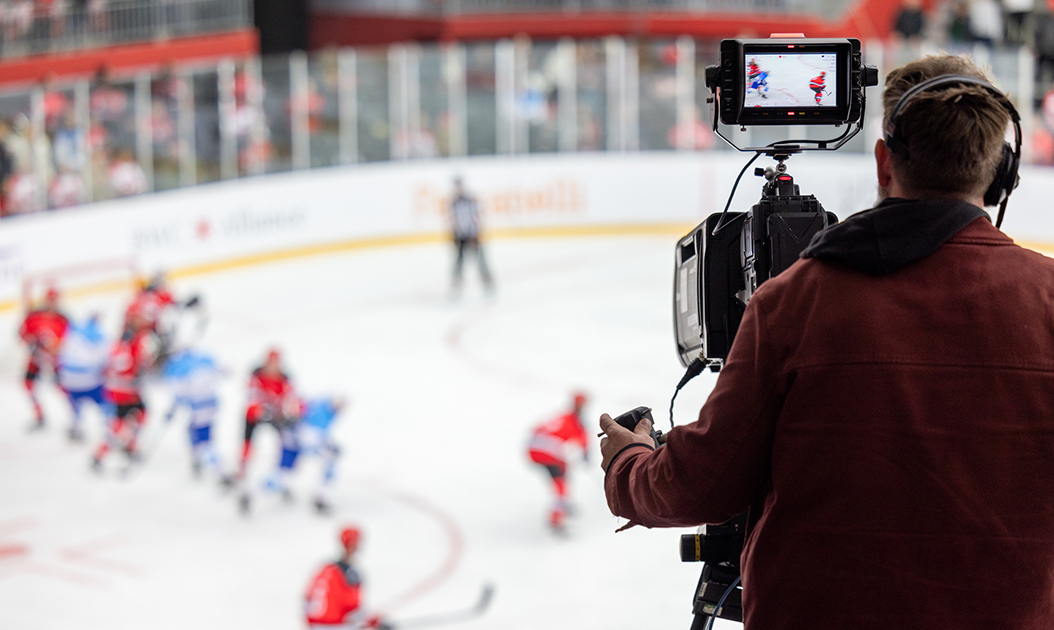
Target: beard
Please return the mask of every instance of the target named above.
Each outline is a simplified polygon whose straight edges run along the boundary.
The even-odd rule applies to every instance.
[[[876,205],[881,202],[890,197],[890,194],[888,188],[883,186],[880,183],[877,187],[877,198]]]

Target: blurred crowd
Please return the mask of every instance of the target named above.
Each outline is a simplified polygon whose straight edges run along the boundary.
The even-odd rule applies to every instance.
[[[5,55],[35,53],[68,48],[87,39],[110,39],[114,28],[113,17],[108,10],[112,0],[0,0],[0,49]]]
[[[501,51],[492,41],[465,44],[462,73],[466,97],[461,114],[453,109],[446,54],[439,47],[420,46],[411,54],[395,49],[357,49],[350,65],[343,65],[340,50],[326,49],[297,60],[296,55],[236,60],[229,64],[178,72],[171,66],[155,69],[148,75],[117,75],[103,66],[88,80],[47,76],[32,90],[0,92],[0,216],[23,214],[241,176],[366,161],[527,152],[630,150],[708,150],[719,146],[710,130],[702,71],[716,53],[717,42],[700,41],[684,50],[675,40],[637,39],[625,54],[635,54],[638,122],[634,130],[625,124],[621,103],[611,103],[608,56],[615,53],[604,39],[582,40],[565,49],[561,44],[516,37],[511,47],[517,70],[511,78],[516,99],[507,105],[498,98]],[[1032,98],[1033,103],[1016,103],[1026,120],[1026,155],[1036,164],[1054,165],[1054,0],[900,0],[882,55],[895,65],[939,49],[972,55],[995,69],[995,79],[1015,98]],[[117,0],[0,0],[0,40],[35,32],[56,35],[68,27],[75,13],[128,4]],[[680,62],[685,51],[695,56],[694,108],[688,113],[679,99]],[[415,102],[397,119],[400,108],[391,109],[390,91],[411,76],[416,79]],[[512,116],[514,134],[496,134],[495,117]],[[135,0],[137,5],[175,6],[203,0]],[[342,90],[351,90],[353,108],[342,106]],[[48,15],[47,27],[36,23]],[[340,121],[350,120],[350,133]]]
[[[53,88],[50,76],[42,83],[43,115],[34,117],[23,111],[7,119],[0,119],[0,215],[4,216],[72,206],[87,202],[141,194],[149,190],[147,173],[137,158],[135,118],[131,113],[133,95],[127,87],[113,84],[105,67],[97,72],[92,82],[88,104],[89,119],[86,124],[79,120],[72,91]],[[162,72],[151,85],[153,141],[160,156],[175,155],[175,99],[169,87],[172,75]]]
[[[87,46],[100,46],[129,41],[148,41],[155,38],[168,36],[176,32],[190,34],[222,27],[247,26],[251,24],[251,15],[247,4],[238,0],[0,0],[0,56],[13,56],[75,49]]]

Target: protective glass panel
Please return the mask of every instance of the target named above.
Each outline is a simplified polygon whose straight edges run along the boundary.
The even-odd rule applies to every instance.
[[[496,129],[497,119],[495,69],[495,52],[494,45],[489,43],[466,44],[466,89],[467,133],[468,155],[492,155],[496,153]]]
[[[675,148],[674,142],[676,131],[676,99],[677,89],[676,72],[677,50],[676,42],[669,40],[640,41],[637,47],[639,58],[639,144],[640,150],[667,150]]]
[[[308,116],[308,129],[310,136],[310,162],[312,167],[334,166],[340,163],[339,144],[340,132],[339,109],[339,78],[337,49],[330,48],[311,56],[308,61],[308,91],[305,104]]]
[[[449,89],[444,72],[444,51],[437,47],[430,46],[421,49],[418,66],[420,105],[420,120],[411,149],[411,157],[430,157],[450,155],[450,129],[451,118]]]
[[[390,159],[391,145],[390,141],[388,53],[386,49],[368,49],[359,51],[356,56],[357,70],[358,147],[361,161],[378,161]]]
[[[89,104],[91,127],[89,139],[92,149],[93,192],[96,200],[132,196],[146,192],[148,185],[146,175],[138,161],[136,150],[136,120],[134,102],[134,84],[126,80],[113,80],[104,72],[100,72],[92,83]]]
[[[596,151],[605,149],[607,140],[606,117],[607,107],[607,79],[606,58],[602,41],[592,40],[576,43],[576,53],[577,115],[576,120],[578,149],[584,151]]]
[[[220,127],[218,81],[217,73],[214,69],[192,75],[194,95],[194,129],[197,166],[197,183],[205,183],[220,180]]]
[[[528,145],[530,152],[549,152],[558,150],[558,95],[561,76],[568,71],[564,66],[564,60],[555,42],[547,41],[532,42],[528,55],[528,64],[526,80],[518,95],[518,115],[526,119],[529,126]]]
[[[262,58],[260,66],[263,86],[262,105],[263,112],[262,128],[249,128],[247,137],[239,140],[239,171],[253,173],[252,159],[261,159],[265,162],[264,172],[272,173],[291,170],[293,149],[292,133],[292,105],[290,85],[290,58],[284,54]]]
[[[179,186],[179,162],[181,149],[179,135],[179,96],[184,87],[182,78],[176,75],[172,68],[165,68],[152,77],[150,88],[151,98],[150,124],[152,133],[153,153],[153,169],[154,189],[158,191],[173,189]]]

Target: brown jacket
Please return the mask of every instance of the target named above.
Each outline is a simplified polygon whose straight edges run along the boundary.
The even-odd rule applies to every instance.
[[[844,628],[855,630],[907,628],[1054,629],[1054,261],[1017,246],[985,218],[967,219],[969,224],[925,256],[885,274],[865,273],[840,263],[804,260],[762,286],[751,301],[726,365],[697,422],[670,431],[667,446],[652,452],[642,446],[625,451],[609,468],[605,483],[609,505],[614,513],[649,527],[679,527],[722,522],[758,502],[765,506],[742,555],[746,628],[759,630]]]

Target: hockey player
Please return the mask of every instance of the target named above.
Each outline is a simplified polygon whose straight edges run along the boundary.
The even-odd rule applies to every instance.
[[[33,387],[40,376],[41,370],[54,372],[61,343],[68,327],[68,319],[58,309],[59,293],[53,288],[49,288],[46,293],[43,306],[27,315],[19,330],[19,336],[29,347],[29,357],[25,373],[24,384],[33,405],[35,416],[34,429],[43,428],[45,421],[43,411]]]
[[[190,416],[188,430],[192,456],[192,471],[195,477],[200,477],[203,468],[208,468],[222,483],[227,481],[221,468],[219,459],[213,446],[211,430],[218,410],[218,383],[225,373],[212,356],[204,352],[191,349],[184,349],[172,355],[166,363],[161,374],[170,387],[174,395],[172,406],[165,416],[165,421],[171,421],[180,407],[185,408]]]
[[[293,388],[289,378],[282,370],[280,353],[272,348],[268,354],[264,365],[253,371],[249,382],[249,403],[246,411],[244,437],[241,457],[235,479],[239,481],[245,481],[248,460],[251,453],[251,441],[257,425],[263,423],[271,424],[278,430],[283,442],[288,442],[292,439],[288,431],[290,426],[298,420],[302,412],[302,405]],[[251,498],[247,488],[239,498],[240,508],[243,513],[248,511]]]
[[[246,411],[243,447],[238,472],[238,479],[244,478],[248,460],[251,453],[251,440],[257,424],[270,423],[278,426],[286,423],[286,418],[299,418],[301,410],[300,402],[296,395],[289,378],[282,370],[281,356],[278,350],[273,349],[268,352],[264,365],[255,369],[252,373],[249,385],[249,403]]]
[[[312,580],[305,594],[304,609],[306,621],[309,628],[342,628],[346,630],[356,630],[372,628],[383,630],[391,629],[377,616],[369,616],[362,610],[362,579],[352,563],[360,541],[360,531],[354,527],[347,527],[341,531],[340,540],[343,550],[341,559],[322,568]]]
[[[747,78],[752,81],[761,71],[755,59],[753,57],[748,64]]]
[[[133,313],[140,314],[146,321],[146,326],[156,335],[159,345],[157,365],[162,365],[167,358],[175,334],[174,323],[171,318],[175,308],[193,308],[201,302],[197,296],[193,296],[183,303],[178,302],[168,288],[164,273],[158,272],[145,284],[126,310],[126,323]]]
[[[825,72],[823,71],[817,76],[812,78],[810,82],[810,88],[815,94],[815,99],[816,105],[820,105],[822,96],[825,89]]]
[[[343,399],[338,397],[322,397],[309,400],[304,404],[304,412],[299,422],[279,428],[282,444],[282,452],[278,468],[269,478],[265,486],[268,490],[279,492],[285,497],[292,497],[288,485],[288,478],[298,463],[305,457],[318,457],[322,465],[322,479],[312,503],[320,514],[327,514],[331,508],[327,494],[335,476],[336,462],[340,454],[340,447],[332,440],[331,428],[345,403]]]
[[[767,98],[767,93],[769,90],[767,79],[769,72],[759,70],[755,76],[751,80],[747,91],[753,90],[763,98]]]
[[[91,401],[102,411],[104,418],[109,419],[113,413],[113,408],[104,390],[105,372],[109,358],[108,342],[100,327],[97,315],[92,315],[82,326],[71,322],[61,347],[58,358],[58,382],[70,401],[73,413],[72,421],[68,434],[71,441],[78,442],[83,441],[84,437],[82,426],[82,410],[85,402]]]
[[[162,273],[157,273],[146,282],[126,310],[126,322],[133,313],[138,314],[144,318],[147,326],[152,330],[156,331],[166,309],[176,305],[176,300],[168,289],[165,277]]]
[[[140,376],[153,365],[156,355],[156,343],[145,316],[139,313],[132,313],[125,331],[111,354],[106,373],[105,391],[115,407],[115,415],[111,423],[109,435],[101,442],[93,457],[92,466],[94,470],[101,471],[103,458],[111,447],[120,447],[132,462],[138,459],[137,436],[145,420],[146,408],[140,393]]]
[[[556,497],[550,513],[550,526],[557,532],[563,532],[568,508],[566,476],[567,462],[565,456],[565,451],[568,445],[575,445],[581,448],[584,461],[588,461],[588,451],[586,433],[582,424],[581,415],[588,397],[583,393],[574,393],[572,410],[536,428],[528,446],[528,453],[532,462],[545,468],[552,479]]]

